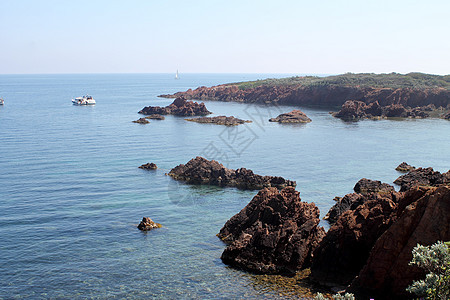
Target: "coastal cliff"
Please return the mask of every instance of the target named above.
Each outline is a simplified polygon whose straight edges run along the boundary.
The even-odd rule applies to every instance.
[[[280,79],[272,79],[226,84],[210,87],[202,86],[194,90],[190,89],[184,92],[179,92],[172,95],[161,95],[161,97],[174,98],[182,96],[188,99],[226,101],[279,105],[334,107],[342,106],[347,100],[360,101],[368,105],[375,103],[382,107],[394,105],[400,105],[406,108],[414,108],[432,105],[437,109],[441,108],[440,115],[444,115],[450,107],[450,75],[442,76],[417,73],[410,73],[405,75],[394,73],[389,74],[348,74],[324,77],[305,76]]]

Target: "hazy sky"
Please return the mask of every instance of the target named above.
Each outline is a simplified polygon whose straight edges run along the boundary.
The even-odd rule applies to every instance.
[[[369,0],[245,1],[186,0],[182,1],[158,0],[100,1],[0,0],[0,73],[134,73],[173,72],[222,73],[303,73],[334,74],[348,72],[395,72],[404,73],[415,71],[438,74],[450,74],[450,0],[373,1]]]

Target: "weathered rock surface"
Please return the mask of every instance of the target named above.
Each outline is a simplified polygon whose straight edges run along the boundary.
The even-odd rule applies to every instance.
[[[353,210],[364,203],[370,200],[376,200],[382,197],[386,197],[390,199],[395,201],[398,195],[396,195],[394,187],[388,184],[373,180],[363,178],[357,182],[354,188],[355,193],[345,195],[344,197],[335,197],[336,203],[330,209],[324,219],[328,220],[329,224],[334,224],[337,220],[345,211],[349,210]]]
[[[165,117],[159,114],[152,114],[144,118],[147,119],[163,120],[165,120]]]
[[[196,157],[195,159],[191,159],[188,163],[179,165],[172,169],[168,174],[171,177],[176,180],[184,181],[191,184],[202,184],[222,186],[237,187],[242,189],[257,190],[267,187],[283,188],[289,186],[296,186],[296,182],[294,181],[287,180],[281,177],[269,176],[263,176],[255,174],[250,170],[243,168],[237,169],[235,170],[226,168],[218,162],[213,160],[210,161],[202,157]]]
[[[141,169],[150,170],[155,170],[157,169],[157,165],[153,163],[148,163],[144,164],[138,167]]]
[[[131,122],[141,124],[146,124],[150,123],[147,119],[143,118],[141,118],[139,119]]]
[[[187,119],[185,120],[200,123],[208,123],[220,125],[233,126],[251,122],[253,121],[238,119],[240,118],[236,118],[233,116],[228,117],[226,116],[217,116],[213,117],[204,117]]]
[[[416,186],[407,192],[400,201],[395,222],[386,230],[376,242],[364,267],[351,285],[350,290],[363,298],[369,294],[371,298],[390,299],[410,299],[412,295],[405,291],[406,287],[411,284],[413,280],[424,279],[423,271],[408,264],[412,258],[412,248],[418,244],[430,245],[438,241],[450,241],[450,186],[430,187]]]
[[[395,220],[394,213],[397,207],[394,195],[394,200],[374,193],[373,199],[367,199],[360,205],[355,204],[356,208],[344,212],[337,220],[335,224],[331,227],[322,241],[314,252],[313,261],[311,268],[311,277],[316,281],[326,285],[330,283],[337,283],[343,285],[348,285],[359,272],[366,262],[369,255],[370,250],[381,235]],[[355,194],[362,198],[366,198],[359,194]]]
[[[309,265],[312,253],[325,233],[324,229],[318,226],[319,222],[319,209],[312,203],[306,203],[302,202],[297,191],[292,186],[279,191],[275,188],[267,188],[260,191],[250,202],[247,206],[229,220],[220,231],[217,236],[229,244],[221,256],[222,261],[231,266],[257,273],[293,273]]]
[[[155,222],[151,219],[147,217],[143,217],[142,221],[140,223],[137,227],[138,229],[144,231],[148,231],[156,228],[160,228],[163,226],[160,224]]]
[[[403,162],[397,166],[395,170],[399,171],[400,172],[409,172],[416,169],[415,167],[410,165],[405,162]]]
[[[450,120],[450,112],[449,112],[445,114],[444,114],[442,118],[448,120]]]
[[[212,114],[207,109],[204,103],[199,103],[191,101],[187,101],[184,97],[177,97],[173,102],[173,103],[165,107],[153,106],[148,106],[143,108],[139,113],[146,115],[152,115],[156,114],[163,115],[192,116],[205,115]]]
[[[288,113],[280,114],[278,117],[269,119],[270,122],[287,123],[306,123],[311,122],[311,119],[305,114],[300,110],[294,110]]]
[[[401,186],[400,191],[403,192],[408,190],[412,187],[417,185],[426,186],[435,186],[441,184],[450,184],[450,171],[442,174],[438,171],[434,171],[430,166],[429,168],[421,168],[415,169],[406,174],[399,177],[393,182],[396,184]]]
[[[401,104],[397,103],[393,103],[385,106],[381,106],[378,101],[367,104],[366,102],[354,100],[347,100],[342,106],[340,111],[336,113],[333,113],[333,116],[347,121],[356,121],[362,119],[369,119],[392,118],[396,117],[399,118],[425,118],[429,117],[428,111],[435,106],[431,104],[423,107],[405,107]]]

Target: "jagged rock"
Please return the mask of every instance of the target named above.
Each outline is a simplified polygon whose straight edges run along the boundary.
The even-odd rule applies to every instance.
[[[236,118],[233,116],[228,117],[226,116],[216,116],[214,117],[204,117],[187,119],[184,120],[200,123],[210,123],[220,125],[233,126],[251,122],[253,121],[238,119],[240,118]]]
[[[199,103],[191,101],[187,101],[184,97],[177,97],[173,102],[173,103],[168,106],[164,107],[154,106],[148,106],[143,108],[139,113],[146,115],[155,115],[153,114],[167,115],[188,116],[207,115],[212,113],[207,110],[204,103]]]
[[[410,165],[405,162],[403,162],[397,166],[395,170],[399,171],[400,172],[405,172],[405,173],[416,169],[415,167]]]
[[[383,107],[383,115],[387,117],[407,117],[407,112],[405,108],[402,104],[393,104]]]
[[[138,229],[144,231],[148,231],[156,228],[160,228],[163,226],[160,224],[155,222],[151,219],[147,217],[143,217],[142,221],[140,223],[137,227]]]
[[[367,116],[365,111],[367,108],[366,104],[362,101],[348,100],[343,104],[340,111],[336,113],[333,114],[333,116],[342,119],[346,121],[356,121],[360,119],[364,118]]]
[[[165,120],[165,117],[159,114],[152,114],[149,116],[145,117],[145,119],[150,119],[161,120]]]
[[[396,202],[389,198],[377,194],[373,194],[375,199],[366,201],[354,209],[344,212],[337,220],[337,221],[329,230],[314,252],[313,257],[313,262],[311,268],[311,278],[315,281],[326,285],[333,284],[348,285],[359,272],[366,262],[369,255],[369,251],[381,235],[395,220],[395,211],[397,207]],[[358,194],[361,197],[365,197]]]
[[[424,278],[423,271],[414,266],[408,265],[412,258],[412,248],[418,244],[430,245],[438,241],[450,241],[450,186],[431,187],[415,186],[408,191],[400,201],[397,213],[397,219],[381,236],[376,242],[364,267],[352,283],[349,290],[361,297],[368,296],[378,299],[410,299],[411,295],[404,289],[414,281]]]
[[[157,165],[153,163],[148,163],[144,164],[140,166],[139,167],[139,168],[147,170],[155,170],[157,169]]]
[[[396,199],[395,191],[394,187],[388,184],[373,180],[363,178],[357,182],[354,188],[355,193],[345,195],[344,198],[336,197],[336,203],[331,208],[327,214],[324,219],[328,220],[329,224],[334,224],[337,220],[345,211],[350,210],[354,210],[360,205],[366,202],[366,201],[378,199],[381,196],[386,197],[390,199]]]
[[[354,191],[361,194],[366,195],[372,193],[385,194],[389,194],[394,191],[395,191],[394,187],[386,183],[382,183],[381,181],[372,180],[364,178],[363,178],[358,181],[354,187]]]
[[[446,173],[442,174],[438,171],[434,171],[430,166],[429,168],[421,168],[415,169],[406,174],[399,177],[393,182],[396,184],[401,186],[400,191],[403,192],[407,190],[416,185],[429,186],[435,186],[441,184],[450,184],[450,171]]]
[[[304,114],[301,110],[294,110],[288,113],[280,114],[278,117],[269,119],[270,122],[287,123],[306,123],[311,122],[311,119]]]
[[[243,210],[231,218],[220,231],[217,236],[229,244],[221,256],[222,261],[231,266],[257,273],[287,273],[291,274],[309,265],[312,253],[325,233],[324,229],[318,226],[319,222],[319,210],[314,203],[306,203],[302,202],[297,191],[292,186],[279,191],[275,188],[267,188],[260,191]]]
[[[150,123],[147,119],[143,118],[141,118],[139,119],[131,122],[134,122],[132,123],[146,124]]]
[[[263,176],[255,174],[250,170],[243,168],[237,169],[235,170],[226,168],[218,162],[213,160],[210,161],[202,157],[196,157],[195,159],[191,159],[188,163],[179,165],[172,169],[168,174],[171,177],[176,180],[184,181],[191,184],[204,184],[222,186],[237,187],[242,189],[257,190],[267,187],[272,187],[283,188],[289,186],[296,186],[296,182],[294,181],[287,180],[281,177],[269,176]]]

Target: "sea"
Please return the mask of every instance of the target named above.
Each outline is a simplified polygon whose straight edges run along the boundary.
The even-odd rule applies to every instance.
[[[358,179],[365,178],[391,183],[400,175],[394,168],[403,161],[417,167],[432,167],[442,173],[450,169],[450,121],[439,119],[366,120],[348,123],[332,117],[328,112],[334,108],[300,107],[205,101],[206,107],[216,115],[236,116],[253,122],[234,127],[188,122],[183,117],[167,116],[165,120],[152,120],[146,125],[131,122],[142,117],[137,112],[146,106],[166,106],[174,100],[157,96],[203,86],[260,79],[293,76],[291,74],[180,74],[177,81],[174,74],[108,74],[0,75],[0,95],[6,102],[0,109],[0,299],[82,299],[86,298],[169,299],[245,299],[296,298],[309,296],[318,290],[304,283],[274,276],[254,275],[225,266],[219,258],[226,245],[215,236],[228,219],[243,209],[257,192],[228,188],[189,185],[172,180],[167,174],[172,168],[198,156],[217,160],[230,168],[249,168],[257,174],[279,176],[296,181],[302,201],[316,203],[323,218],[334,203],[333,198],[350,193]],[[267,119],[299,108],[312,119],[312,123],[297,125],[270,123]],[[139,231],[136,227],[144,215],[161,224],[162,228],[146,232]],[[94,106],[73,106],[71,98],[91,94],[98,103]],[[157,171],[148,171],[137,168],[147,162],[157,163]],[[320,225],[330,228],[325,220]]]

